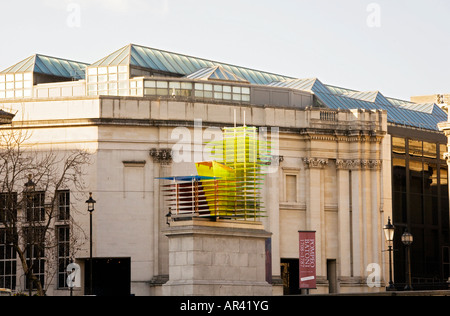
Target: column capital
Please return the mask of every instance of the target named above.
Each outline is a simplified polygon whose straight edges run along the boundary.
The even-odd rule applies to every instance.
[[[361,166],[361,161],[359,160],[353,160],[349,159],[345,160],[341,159],[337,159],[336,162],[336,168],[339,170],[350,170],[359,169]]]
[[[303,161],[305,164],[307,168],[314,169],[322,169],[328,166],[329,161],[328,159],[314,158],[304,158]]]
[[[339,170],[357,170],[361,169],[366,170],[380,170],[382,166],[382,160],[361,160],[357,159],[353,160],[352,159],[348,160],[338,159],[336,161],[336,168]]]
[[[362,169],[371,170],[380,170],[382,165],[382,161],[380,160],[361,160],[361,167]]]

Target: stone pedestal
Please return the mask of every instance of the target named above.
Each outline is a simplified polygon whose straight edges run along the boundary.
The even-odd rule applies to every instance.
[[[244,222],[224,220],[211,221],[206,219],[195,219],[188,221],[174,222],[165,233],[169,240],[169,280],[163,287],[163,294],[168,296],[272,296],[272,286],[266,282],[266,260],[265,241],[272,235],[265,231],[263,225],[258,222]]]

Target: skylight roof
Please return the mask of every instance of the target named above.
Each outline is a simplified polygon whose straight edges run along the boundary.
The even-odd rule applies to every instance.
[[[36,54],[27,58],[16,64],[0,72],[1,74],[18,73],[23,73],[30,72],[65,78],[78,79],[85,79],[85,70],[88,65],[89,64],[64,59]]]
[[[228,71],[221,66],[215,66],[213,67],[203,68],[185,77],[191,79],[208,80],[231,81],[245,83],[249,83],[248,81]]]
[[[295,89],[314,92],[317,91],[325,93],[330,93],[328,89],[326,87],[319,79],[315,78],[310,78],[306,79],[291,79],[274,82],[270,83],[269,86],[279,87],[286,88]]]
[[[257,84],[266,85],[272,82],[290,79],[294,79],[284,76],[232,65],[195,57],[165,51],[137,45],[133,44],[129,44],[104,58],[100,59],[89,67],[101,67],[108,66],[127,65],[150,69],[163,72],[170,73],[182,76],[186,76],[192,74],[200,69],[220,66],[224,69],[232,74],[253,84]]]
[[[386,102],[379,102],[378,100],[370,101],[347,97],[345,94],[339,95],[331,93],[325,93],[317,91],[314,91],[315,95],[320,99],[325,106],[335,109],[356,109],[379,110],[383,110],[387,111],[388,118],[388,122],[394,124],[432,130],[438,130],[437,124],[447,120],[447,114],[441,109],[434,104],[431,113],[429,105],[425,107],[420,105],[402,106],[391,104],[386,104]]]
[[[333,109],[377,109],[386,110],[388,114],[388,119],[390,123],[434,130],[438,130],[437,124],[447,120],[447,113],[435,104],[416,104],[411,102],[385,97],[380,91],[373,91],[363,92],[324,84],[317,78],[298,79],[290,77],[251,69],[228,64],[132,44],[123,47],[109,55],[90,65],[79,62],[41,55],[34,55],[4,70],[0,74],[23,73],[31,72],[65,78],[84,79],[86,68],[117,66],[129,66],[152,70],[156,72],[192,79],[203,80],[222,80],[286,88],[309,91],[315,94],[320,104]]]
[[[352,92],[343,94],[343,96],[350,98],[376,103],[380,103],[388,106],[393,105],[378,91],[372,91],[368,92]]]

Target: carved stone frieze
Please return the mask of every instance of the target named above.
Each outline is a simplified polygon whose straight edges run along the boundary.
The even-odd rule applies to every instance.
[[[173,160],[172,151],[171,149],[158,149],[154,148],[150,150],[150,155],[155,163],[159,163],[163,165],[167,165],[171,164]]]
[[[357,170],[361,169],[368,170],[377,170],[381,169],[382,164],[382,160],[358,160],[360,159],[352,160],[345,160],[339,159],[337,160],[336,161],[336,166],[338,170]]]

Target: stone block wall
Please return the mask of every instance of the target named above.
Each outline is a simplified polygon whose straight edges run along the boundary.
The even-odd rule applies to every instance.
[[[266,259],[265,250],[265,240],[271,235],[263,230],[263,225],[259,225],[225,221],[219,222],[203,221],[199,219],[174,225],[165,233],[169,240],[169,282],[164,285],[163,293],[167,295],[182,296],[237,296],[266,296],[272,294],[272,287],[265,280]]]

